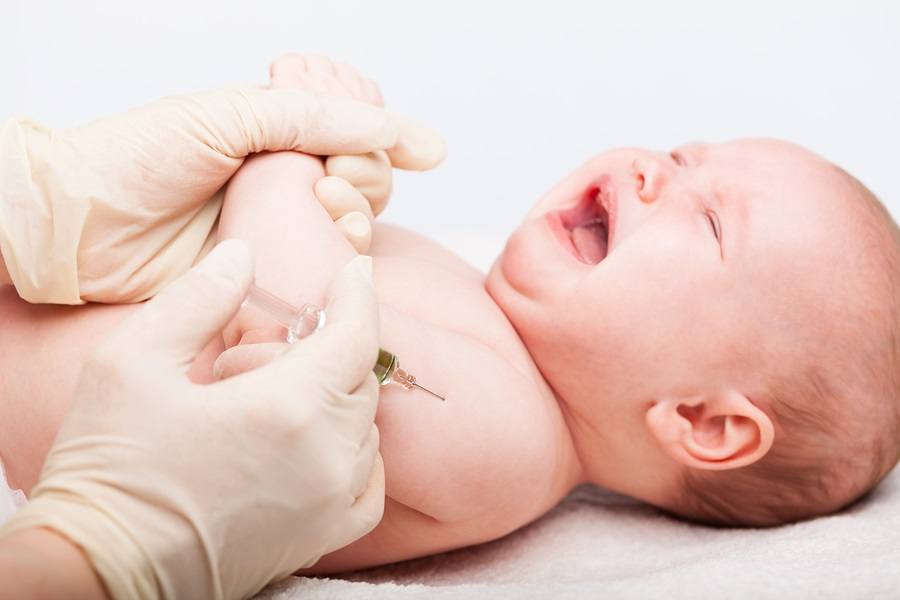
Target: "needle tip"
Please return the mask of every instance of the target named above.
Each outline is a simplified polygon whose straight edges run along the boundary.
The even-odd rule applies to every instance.
[[[413,385],[423,390],[442,401],[446,401],[446,398],[437,394],[434,392],[417,383],[414,382]]]

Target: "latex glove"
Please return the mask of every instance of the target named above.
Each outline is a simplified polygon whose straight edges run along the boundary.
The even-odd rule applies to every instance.
[[[325,162],[326,177],[316,183],[315,193],[343,234],[360,253],[365,253],[370,246],[372,221],[386,206],[393,188],[393,168],[422,171],[430,169],[441,163],[447,154],[443,139],[431,130],[393,113],[389,114],[399,133],[397,144],[385,151],[378,151],[362,154],[341,154],[328,157]],[[273,62],[270,68],[270,87],[300,89],[331,96],[352,99],[383,107],[383,97],[376,83],[364,77],[352,66],[318,55],[286,54]]]
[[[83,549],[114,598],[241,598],[369,532],[382,516],[384,497],[383,467],[377,453],[379,438],[373,423],[379,387],[372,371],[378,348],[378,312],[371,280],[371,258],[358,257],[345,268],[333,284],[327,325],[261,369],[208,385],[191,384],[184,373],[201,348],[234,316],[252,278],[252,261],[243,242],[224,241],[194,269],[163,291],[118,328],[87,361],[72,403],[29,503],[0,529],[0,535],[32,527],[46,527],[61,533]]]
[[[397,145],[398,127],[382,109],[349,99],[323,96],[295,89],[235,89],[173,97],[75,129],[55,131],[24,119],[12,119],[0,124],[0,252],[19,295],[28,301],[76,304],[86,301],[135,302],[151,297],[169,281],[189,268],[204,251],[221,206],[221,194],[216,194],[248,154],[259,151],[292,149],[320,155],[364,153]]]

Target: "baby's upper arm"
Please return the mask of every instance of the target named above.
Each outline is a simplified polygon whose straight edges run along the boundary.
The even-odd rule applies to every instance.
[[[298,306],[308,302],[324,307],[326,290],[339,270],[358,253],[340,233],[314,194],[313,185],[325,174],[320,158],[295,152],[260,153],[249,158],[229,183],[219,225],[219,239],[238,238],[248,242],[253,252],[256,265],[256,284]],[[238,342],[226,333],[226,345]],[[272,323],[259,323],[264,327]]]
[[[528,374],[516,369],[504,354],[466,334],[472,331],[504,348],[518,342],[511,328],[484,292],[480,275],[442,249],[413,243],[417,238],[392,230],[380,246],[384,255],[376,257],[375,282],[381,310],[381,344],[400,357],[401,365],[448,400],[444,403],[422,392],[391,385],[382,388],[377,419],[385,465],[389,508],[384,521],[371,535],[339,552],[332,568],[354,568],[426,554],[498,537],[542,513],[558,499],[551,488],[554,454],[545,450],[555,445],[555,424],[560,418],[555,404],[540,396]],[[356,254],[315,198],[311,188],[323,171],[319,159],[295,153],[277,153],[250,158],[229,184],[219,232],[221,238],[238,237],[249,241],[257,259],[257,283],[294,303],[313,302],[323,306],[324,293],[335,273]]]
[[[555,423],[551,408],[536,390],[535,383],[515,369],[498,352],[471,337],[439,327],[381,305],[382,343],[397,354],[402,366],[417,376],[422,384],[447,398],[443,402],[425,393],[389,386],[381,393],[377,423],[386,432],[381,441],[390,496],[440,521],[460,523],[475,520],[495,520],[501,528],[509,522],[522,523],[540,512],[548,494],[522,475],[548,472],[553,457],[544,450],[554,446],[548,424]]]

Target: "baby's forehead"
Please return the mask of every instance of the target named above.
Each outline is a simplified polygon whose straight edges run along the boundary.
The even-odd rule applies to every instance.
[[[751,172],[766,172],[772,175],[795,176],[812,171],[826,170],[834,166],[810,150],[796,144],[782,140],[766,138],[746,138],[714,144],[691,144],[687,146],[702,154],[705,162],[713,165],[724,164],[739,166]]]
[[[848,196],[852,195],[849,184],[851,178],[834,165],[805,148],[785,141],[770,139],[742,139],[723,143],[690,146],[704,166],[715,189],[725,200],[746,204],[746,210],[774,213],[774,217],[797,218],[807,215],[820,222],[845,216]]]
[[[789,305],[803,313],[809,313],[809,303],[822,304],[826,298],[837,302],[836,289],[856,288],[849,283],[858,279],[858,257],[865,253],[867,234],[862,220],[865,210],[858,183],[839,168],[802,147],[775,140],[740,140],[705,148],[708,163],[715,171],[723,206],[722,222],[725,236],[731,231],[735,239],[733,257],[744,282],[762,293],[753,295],[756,299],[765,298],[785,308]],[[733,201],[741,210],[729,210],[728,201]]]

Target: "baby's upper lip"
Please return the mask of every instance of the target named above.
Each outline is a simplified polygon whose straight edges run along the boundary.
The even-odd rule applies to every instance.
[[[605,175],[591,181],[576,197],[575,203],[563,208],[550,211],[547,216],[557,223],[557,237],[566,249],[582,262],[593,265],[603,261],[612,249],[612,245],[616,214],[616,192],[611,176]],[[582,253],[573,246],[573,236],[576,230],[583,234],[586,227],[590,227],[591,223],[599,220],[605,224],[606,236],[605,254],[597,262]]]
[[[558,212],[563,226],[571,232],[575,228],[597,217],[597,208],[598,204],[605,211],[608,231],[607,240],[607,256],[613,250],[617,216],[617,191],[612,176],[605,174],[591,181],[577,197],[576,203],[553,212]]]
[[[618,191],[612,177],[608,175],[604,175],[598,184],[598,200],[603,206],[607,213],[608,241],[608,254],[613,250],[615,238],[618,212]]]

